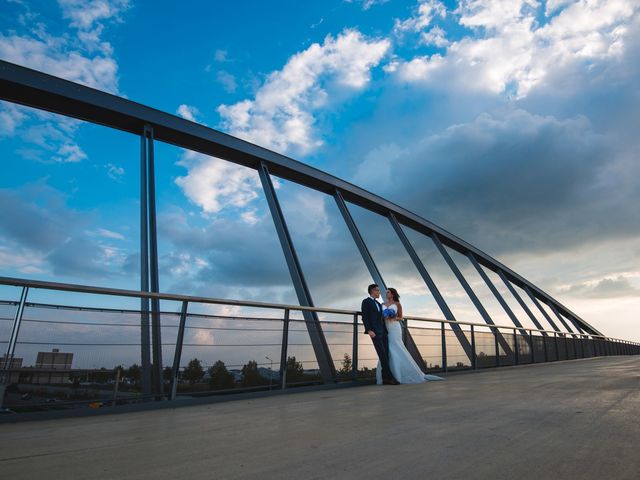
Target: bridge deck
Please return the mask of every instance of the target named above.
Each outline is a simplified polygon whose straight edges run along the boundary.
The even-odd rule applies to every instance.
[[[191,407],[94,417],[7,424],[0,426],[0,469],[4,478],[190,478],[344,478],[385,479],[396,478],[467,479],[477,478],[566,479],[637,479],[640,463],[637,446],[640,441],[640,357],[612,357],[499,369],[449,377],[445,382],[434,382],[422,385],[378,386],[304,393]]]

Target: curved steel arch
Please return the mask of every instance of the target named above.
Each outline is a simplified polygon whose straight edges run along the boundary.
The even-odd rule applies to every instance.
[[[132,133],[141,136],[146,128],[151,127],[156,140],[223,159],[256,170],[265,165],[271,174],[333,196],[338,192],[345,200],[386,217],[392,216],[398,223],[426,235],[497,273],[504,280],[516,284],[535,299],[541,300],[555,311],[571,320],[577,328],[596,335],[603,335],[576,314],[536,286],[489,255],[433,223],[385,199],[341,179],[285,156],[210,128],[117,96],[4,61],[0,61],[0,99],[68,116]]]

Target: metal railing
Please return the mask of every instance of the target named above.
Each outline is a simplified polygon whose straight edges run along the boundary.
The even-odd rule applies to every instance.
[[[190,395],[215,391],[269,389],[321,383],[327,383],[313,366],[318,365],[306,327],[307,320],[301,313],[311,310],[318,315],[338,316],[341,320],[320,319],[327,343],[335,358],[342,354],[342,367],[331,381],[353,381],[374,375],[376,357],[361,324],[359,311],[158,293],[0,277],[0,285],[20,287],[20,299],[0,301],[5,313],[0,319],[0,346],[7,344],[2,370],[2,384],[27,383],[36,376],[38,383],[68,387],[67,375],[89,379],[112,372],[116,375],[114,367],[124,359],[138,356],[141,310],[114,307],[27,302],[32,291],[51,291],[107,297],[123,303],[124,299],[153,299],[174,304],[176,311],[161,310],[160,315],[164,342],[161,346],[171,353],[172,360],[162,390],[146,396],[133,386],[124,384],[118,392],[121,377],[109,378],[114,401],[140,401],[163,398],[174,400],[182,393]],[[412,316],[404,316],[404,326],[411,334],[428,372],[445,372],[462,369],[475,369],[611,355],[640,354],[640,344],[598,335],[569,333]],[[257,385],[248,385],[236,380],[210,388],[197,388],[185,378],[188,369],[183,353],[186,348],[193,353],[230,351],[268,360],[255,363],[254,368],[269,369],[268,378]],[[72,369],[70,364],[61,370],[40,365],[33,367],[16,366],[16,347],[25,352],[46,346],[86,348],[90,354],[111,363],[108,369],[90,366],[91,360],[80,358],[81,368]],[[230,315],[190,312],[196,306],[230,306],[271,312],[271,315]],[[186,341],[186,331],[225,333],[222,341]],[[471,356],[467,355],[453,326],[460,329],[471,345]],[[127,332],[116,337],[95,332],[96,327],[103,329],[119,329]],[[94,314],[94,321],[76,320],[74,315]],[[58,408],[88,400],[55,403]],[[84,335],[72,341],[64,341],[65,335]],[[509,345],[507,350],[498,340],[498,335]],[[51,316],[64,311],[64,319]],[[225,368],[238,367],[242,364],[230,363]],[[125,356],[119,349],[128,349]],[[258,349],[263,355],[254,354]],[[99,321],[99,315],[107,316]]]

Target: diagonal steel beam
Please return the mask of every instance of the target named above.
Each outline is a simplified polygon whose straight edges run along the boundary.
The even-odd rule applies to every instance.
[[[374,281],[376,283],[386,291],[386,285],[370,253],[368,248],[357,227],[339,190],[334,191],[334,198],[339,209],[348,228]],[[427,367],[416,344],[407,328],[405,322],[404,334],[404,338],[407,349],[419,366],[426,372]]]
[[[543,315],[548,322],[552,327],[554,331],[562,333],[558,327],[545,310],[531,291],[526,285],[524,289],[528,295]]]
[[[559,313],[558,311],[553,304],[554,303],[550,303],[546,305],[548,305],[552,311],[563,325],[570,333],[575,334],[575,332],[571,329],[569,325],[565,320]]]
[[[517,301],[521,307],[527,314],[538,330],[545,330],[528,306],[517,292],[513,286],[502,271],[498,270],[498,274],[505,284],[513,296]],[[546,332],[542,332],[542,336],[548,336]]]
[[[464,276],[442,244],[436,233],[432,233],[431,237],[435,245],[467,294],[485,322],[489,325],[495,325],[495,324]],[[494,334],[497,338],[500,345],[508,356],[513,356],[513,351],[510,344],[506,340],[502,334],[498,329],[492,329]]]
[[[569,316],[567,316],[567,317],[578,331],[579,332],[582,334],[588,333],[580,326],[580,323],[576,321],[573,317]]]
[[[308,287],[296,252],[285,220],[266,164],[262,163],[258,170],[261,182],[281,245],[297,296],[301,306],[314,306],[310,292]],[[333,383],[336,378],[335,366],[318,317],[316,312],[303,311],[303,314],[309,335],[320,370],[322,378],[325,383]]]
[[[511,320],[514,324],[521,329],[520,331],[523,336],[528,336],[528,332],[523,326],[497,289],[494,284],[480,265],[472,252],[468,252],[467,256],[479,274],[496,298]]]
[[[390,212],[388,217],[390,222],[428,288],[446,319],[452,321],[456,320],[454,315],[420,258],[392,212]],[[464,332],[458,324],[451,324],[451,327],[458,340],[468,357],[470,361],[473,361],[473,354],[472,347],[467,337]]]

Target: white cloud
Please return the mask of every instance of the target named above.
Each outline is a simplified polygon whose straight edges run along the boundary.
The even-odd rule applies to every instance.
[[[16,28],[0,34],[0,59],[24,66],[75,82],[113,93],[118,93],[118,68],[111,45],[102,39],[105,22],[119,21],[119,16],[128,6],[128,0],[95,0],[91,1],[59,0],[63,17],[70,21],[71,32],[58,36],[50,35],[44,23],[37,21],[39,16],[25,5],[26,13],[18,16]],[[76,143],[73,137],[79,122],[67,118],[14,105],[2,103],[0,107],[0,135],[22,135],[25,141],[35,143],[41,150],[29,150],[28,156],[45,162],[72,163],[86,159],[87,155]],[[49,158],[42,157],[49,154]]]
[[[55,37],[47,36],[41,39],[13,34],[8,36],[0,33],[0,57],[9,62],[21,65],[102,90],[117,93],[117,64],[114,58],[100,54],[92,56],[75,49],[76,45],[65,37]]]
[[[182,103],[177,110],[177,114],[184,118],[193,122],[197,122],[198,121],[196,117],[200,113],[196,107],[187,105]]]
[[[441,27],[435,26],[427,32],[421,32],[421,41],[426,45],[434,45],[441,48],[449,45],[449,42],[446,38],[446,33]]]
[[[362,3],[362,9],[366,11],[367,10],[376,5],[379,5],[384,4],[389,2],[391,0],[345,0],[346,3]]]
[[[123,167],[120,167],[115,165],[111,163],[109,163],[104,166],[105,167],[107,171],[107,175],[112,179],[116,181],[120,181],[122,176],[126,173]]]
[[[0,101],[0,136],[10,136],[15,134],[16,130],[27,118],[27,114],[18,106],[14,104],[2,101]]]
[[[219,109],[225,129],[230,133],[269,148],[284,152],[290,150],[306,153],[323,144],[313,131],[315,112],[327,104],[327,88],[348,93],[362,89],[370,80],[370,70],[380,62],[391,44],[386,40],[368,40],[355,30],[347,30],[336,37],[327,36],[323,44],[314,44],[304,51],[291,57],[282,70],[271,73],[266,81],[258,90],[253,100],[244,100],[232,105],[221,105]],[[176,178],[176,183],[181,187],[189,200],[200,207],[207,214],[215,214],[226,206],[234,208],[245,208],[258,196],[257,191],[260,187],[259,178],[255,172],[219,159],[187,151],[178,163],[188,169],[187,176]],[[250,224],[255,224],[257,217],[253,208],[241,213],[241,219]]]
[[[98,21],[110,19],[116,17],[129,6],[129,0],[57,0],[63,11],[64,17],[71,19],[71,26],[84,30],[89,30],[96,27]]]
[[[237,88],[237,84],[235,76],[228,72],[224,70],[219,70],[216,77],[218,82],[223,86],[224,90],[228,93],[234,93]]]
[[[256,192],[260,185],[257,173],[253,170],[236,165],[227,161],[186,150],[178,164],[188,169],[188,175],[176,178],[176,184],[180,186],[189,200],[200,207],[206,214],[214,214],[218,212],[225,206],[240,208],[245,207],[258,196]],[[251,217],[246,217],[247,222],[251,222]]]
[[[269,148],[282,152],[293,150],[304,155],[323,143],[314,133],[313,128],[315,119],[313,113],[326,105],[328,98],[327,88],[341,89],[345,91],[356,91],[361,89],[369,82],[371,69],[379,64],[391,45],[388,40],[368,40],[357,30],[346,30],[336,37],[327,36],[322,45],[315,43],[305,50],[291,57],[282,70],[271,73],[265,83],[258,90],[253,100],[245,100],[232,105],[221,105],[218,110],[223,120],[223,126],[230,133]]]
[[[76,163],[81,161],[87,158],[86,153],[76,144],[64,144],[59,147],[56,155],[53,158],[54,161],[58,163]]]
[[[102,228],[98,228],[97,233],[101,236],[112,239],[124,240],[125,238],[122,234],[106,229]]]
[[[225,50],[221,50],[219,49],[215,51],[214,56],[215,61],[220,62],[224,62],[228,61],[227,54],[229,53]]]
[[[437,0],[421,0],[414,15],[405,20],[396,19],[394,25],[394,32],[396,35],[400,35],[406,32],[419,32],[427,28],[432,22],[435,17],[438,16],[442,18],[446,17],[446,8],[443,3]]]
[[[567,6],[541,26],[535,15],[539,2],[532,0],[467,0],[462,2],[457,10],[460,25],[474,29],[475,33],[450,44],[445,54],[434,63],[435,57],[418,56],[408,62],[398,62],[394,69],[402,81],[423,83],[433,86],[510,95],[523,99],[537,86],[544,84],[549,75],[561,68],[590,68],[588,62],[599,62],[618,59],[625,47],[630,30],[629,25],[639,9],[632,2],[620,0],[596,0],[588,2],[577,2]],[[553,10],[561,9],[566,4],[555,2]],[[404,26],[411,19],[398,23]],[[434,35],[433,40],[441,41]]]

